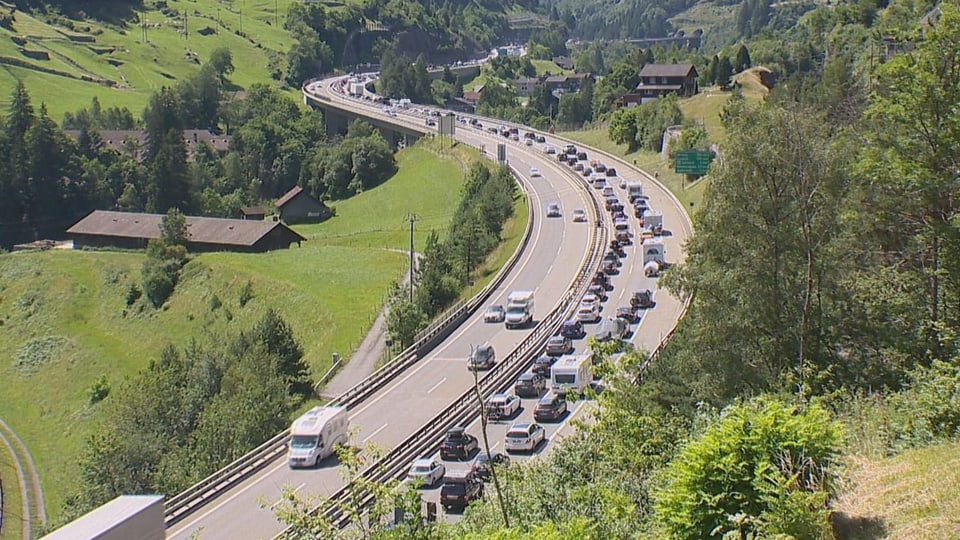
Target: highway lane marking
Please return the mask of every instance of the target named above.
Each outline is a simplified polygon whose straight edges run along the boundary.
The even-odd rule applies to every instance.
[[[224,506],[243,494],[251,488],[258,485],[263,480],[269,478],[277,471],[285,467],[286,465],[285,461],[282,461],[267,471],[267,474],[252,482],[223,501],[187,524],[180,530],[183,532],[217,511]],[[537,224],[531,232],[533,236],[531,239],[533,245],[536,242],[535,238],[541,234],[542,230],[543,220],[535,216]],[[530,190],[531,199],[537,200],[536,207],[542,206],[542,199],[539,194],[538,190]],[[385,392],[358,411],[352,418],[356,416],[381,398],[390,394],[390,392]],[[523,274],[522,269],[526,267],[533,258],[532,256],[526,256],[525,260],[521,261],[517,274]],[[396,384],[397,386],[419,372],[418,368],[411,373]],[[552,187],[556,188],[552,178],[546,182]],[[471,328],[464,328],[456,334],[464,334]],[[371,437],[387,426],[385,425],[372,434]],[[430,361],[421,363],[421,368],[426,366]],[[562,174],[559,177],[566,179],[569,186],[569,180],[563,177],[567,176]],[[510,288],[506,282],[503,286],[505,289]],[[472,327],[479,322],[472,324],[468,324],[467,327]],[[495,447],[500,443],[498,442],[493,445]]]
[[[367,437],[363,439],[362,444],[365,444],[372,438],[384,429],[390,424],[388,423],[384,423],[383,425],[368,436]]]
[[[276,501],[269,506],[269,507],[272,511],[277,505],[283,501],[282,497]],[[301,489],[307,485],[306,483],[301,483],[301,484],[296,487],[296,488],[292,490],[292,493],[296,493]]]
[[[263,481],[271,478],[276,471],[286,465],[286,460],[282,460],[279,464],[272,469],[265,475],[260,477],[222,502],[197,517],[186,525],[179,529],[179,532],[171,534],[173,537],[186,533],[194,526],[211,515],[215,513],[221,508],[240,496]],[[168,539],[171,535],[168,530]]]
[[[427,394],[431,393],[435,390],[447,380],[447,377],[445,377],[442,379],[433,386],[428,390],[427,389]]]

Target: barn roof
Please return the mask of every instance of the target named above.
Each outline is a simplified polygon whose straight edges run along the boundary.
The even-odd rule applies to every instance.
[[[301,240],[307,240],[303,236],[279,222],[189,216],[185,218],[188,232],[188,241],[192,243],[251,246],[278,227],[286,229]],[[151,239],[160,237],[160,225],[164,215],[95,210],[65,231],[69,234]]]
[[[692,64],[645,64],[638,75],[641,77],[685,77],[695,68]]]
[[[276,203],[276,207],[280,208],[289,202],[293,199],[298,195],[304,191],[302,187],[298,186],[295,186],[288,191],[288,192],[278,199]]]

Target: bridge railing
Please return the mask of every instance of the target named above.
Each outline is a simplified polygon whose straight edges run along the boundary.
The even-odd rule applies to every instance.
[[[533,207],[529,204],[525,229],[518,247],[490,283],[470,299],[460,302],[449,308],[429,326],[417,335],[413,344],[366,378],[329,402],[351,409],[388,384],[420,359],[480,307],[502,284],[529,244],[533,219]],[[223,492],[242,482],[283,455],[289,440],[289,430],[284,430],[250,452],[176,495],[165,501],[165,526],[169,528]],[[530,190],[520,175],[514,174],[525,194]]]

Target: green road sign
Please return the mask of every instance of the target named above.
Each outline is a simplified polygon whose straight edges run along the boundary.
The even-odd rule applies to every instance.
[[[675,153],[675,172],[679,174],[684,174],[705,175],[708,171],[709,165],[712,157],[710,151],[694,150],[682,150]]]

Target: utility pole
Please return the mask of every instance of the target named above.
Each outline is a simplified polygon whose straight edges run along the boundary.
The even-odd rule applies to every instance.
[[[408,215],[410,236],[409,247],[409,257],[410,261],[409,276],[409,299],[411,303],[413,302],[414,284],[415,255],[414,248],[414,224],[417,219],[415,214],[412,213]]]

